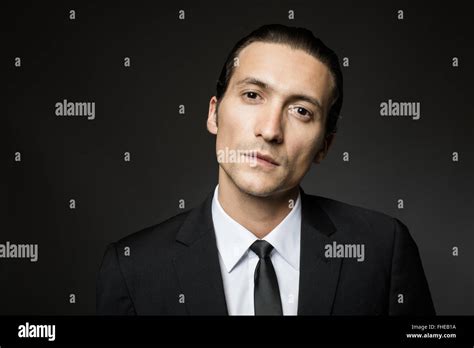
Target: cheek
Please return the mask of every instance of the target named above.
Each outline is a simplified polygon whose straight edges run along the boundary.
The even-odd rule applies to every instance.
[[[292,143],[288,144],[288,156],[291,162],[291,166],[293,166],[293,171],[297,172],[306,171],[311,164],[317,151],[316,144],[313,142],[303,141],[305,142]],[[303,135],[300,139],[305,139]],[[314,134],[310,135],[314,138]],[[308,134],[307,137],[310,137]]]
[[[219,124],[217,140],[218,142],[221,137],[221,141],[236,142],[243,136],[247,136],[252,129],[252,125],[251,120],[254,119],[253,115],[256,111],[256,110],[235,101],[234,98],[230,98],[222,103],[219,109]]]

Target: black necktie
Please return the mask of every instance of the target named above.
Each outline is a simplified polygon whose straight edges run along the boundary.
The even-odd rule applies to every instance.
[[[256,240],[249,248],[258,255],[259,259],[255,270],[254,279],[254,299],[255,315],[282,315],[282,308],[278,283],[274,268],[271,261],[270,256],[273,246],[264,240]]]

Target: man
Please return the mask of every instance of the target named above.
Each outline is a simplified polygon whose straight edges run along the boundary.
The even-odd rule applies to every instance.
[[[417,247],[406,226],[398,220],[381,213],[353,206],[327,198],[305,194],[299,184],[313,163],[321,163],[335,137],[337,121],[342,104],[342,76],[337,56],[308,30],[277,25],[267,25],[256,30],[238,42],[228,56],[217,85],[217,94],[210,99],[207,128],[216,138],[216,154],[240,151],[232,159],[219,157],[219,181],[217,187],[200,206],[124,238],[108,246],[99,273],[97,291],[97,312],[101,314],[168,315],[435,315],[434,308]]]

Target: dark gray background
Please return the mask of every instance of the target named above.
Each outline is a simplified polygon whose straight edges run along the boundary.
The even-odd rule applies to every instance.
[[[24,2],[1,10],[5,36],[2,45],[2,81],[6,87],[6,149],[3,160],[7,191],[6,216],[1,220],[0,243],[39,243],[39,261],[0,259],[0,314],[95,314],[95,280],[106,244],[180,212],[178,199],[185,199],[187,209],[199,203],[217,183],[217,165],[213,137],[205,128],[209,100],[215,90],[215,82],[229,50],[237,40],[262,24],[275,23],[306,27],[343,57],[350,57],[350,67],[344,68],[345,98],[339,132],[327,159],[308,173],[302,184],[306,192],[381,211],[404,221],[418,245],[438,314],[474,314],[473,249],[473,194],[472,13],[459,2],[428,3],[359,1],[221,2],[198,3],[175,1],[171,4],[135,1],[102,3],[67,1],[59,2]],[[380,117],[379,104],[388,100],[421,102],[421,119]],[[96,102],[96,119],[54,116],[54,104],[63,100]],[[452,56],[460,57],[460,68],[451,67]],[[460,162],[451,162],[452,151],[460,152]],[[131,57],[131,68],[123,68],[123,57]],[[14,68],[14,57],[22,57],[22,68]],[[22,163],[13,161],[15,151],[22,152]],[[77,210],[69,210],[68,201],[76,198]],[[405,210],[396,209],[399,197],[405,200]],[[123,152],[130,151],[132,162],[123,162]],[[69,20],[69,9],[76,9],[76,21]],[[342,152],[350,152],[350,162],[342,162]],[[179,9],[186,10],[186,20],[178,20]],[[459,246],[460,256],[452,257],[452,246]],[[405,20],[397,20],[397,9],[404,10]],[[185,104],[186,115],[178,114],[178,104]],[[295,20],[287,20],[288,10],[295,10]],[[76,294],[76,304],[69,304],[69,293]]]

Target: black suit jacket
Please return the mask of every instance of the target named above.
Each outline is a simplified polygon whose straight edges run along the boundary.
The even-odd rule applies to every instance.
[[[406,226],[398,220],[387,215],[319,196],[306,195],[301,188],[302,211],[298,315],[436,315],[417,247]],[[228,315],[211,212],[213,191],[200,206],[123,238],[107,247],[97,279],[97,314],[106,315]],[[334,243],[365,244],[365,261],[359,262],[355,259],[325,257],[325,245]]]

